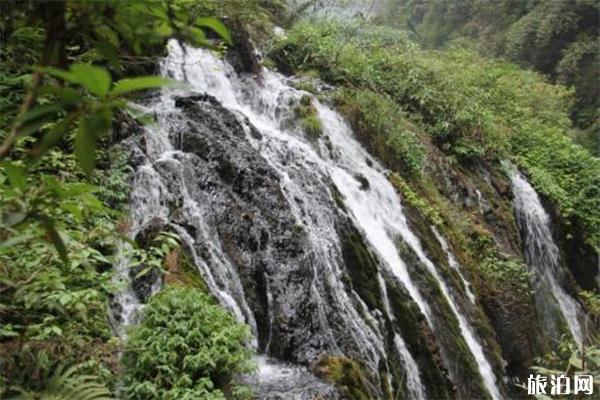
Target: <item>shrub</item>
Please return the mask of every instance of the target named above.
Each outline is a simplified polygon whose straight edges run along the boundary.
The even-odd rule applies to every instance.
[[[141,324],[131,329],[123,361],[125,366],[124,389],[125,397],[131,399],[203,399],[224,398],[225,393],[240,392],[233,381],[235,374],[252,371],[251,352],[246,343],[251,336],[247,327],[237,322],[234,317],[217,305],[205,294],[197,289],[173,286],[164,289],[151,299],[144,311]]]
[[[436,207],[427,202],[424,198],[420,197],[402,177],[398,173],[394,173],[389,177],[390,181],[394,187],[401,195],[404,202],[408,205],[415,208],[417,210],[434,225],[441,226],[443,221],[439,211]]]

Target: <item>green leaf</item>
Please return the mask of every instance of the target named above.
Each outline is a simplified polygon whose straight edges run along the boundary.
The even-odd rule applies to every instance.
[[[204,31],[198,28],[189,26],[184,28],[186,35],[192,40],[195,45],[205,47],[210,47],[210,43],[206,40],[206,37]]]
[[[138,279],[148,274],[152,271],[153,268],[150,266],[144,268],[136,274],[135,279]]]
[[[64,87],[49,85],[45,85],[47,86],[42,86],[39,90],[39,95],[54,95],[59,96],[64,104],[70,104],[82,101],[82,94],[77,90],[73,88],[68,87]]]
[[[117,71],[123,70],[118,58],[117,51],[114,45],[106,40],[102,39],[94,43],[94,46],[99,53],[106,58],[111,68]]]
[[[154,88],[160,87],[165,85],[171,82],[170,80],[160,77],[156,76],[144,76],[140,77],[128,79],[124,79],[117,82],[113,88],[110,93],[111,96],[118,96],[129,92]]]
[[[56,77],[68,82],[73,83],[80,84],[79,79],[77,75],[72,72],[50,67],[34,67],[33,70],[39,72],[45,73],[52,76]]]
[[[25,168],[21,166],[11,162],[4,162],[3,165],[6,174],[8,178],[11,185],[15,188],[23,190],[27,187],[27,181]]]
[[[60,141],[64,134],[69,131],[75,119],[75,114],[70,114],[64,119],[50,128],[48,132],[40,139],[36,145],[32,150],[32,154],[35,156],[39,156],[43,155],[46,151]]]
[[[86,174],[91,174],[94,168],[95,163],[97,138],[91,126],[90,118],[85,117],[80,120],[80,125],[75,137],[74,146],[74,153],[79,164]]]
[[[27,214],[23,212],[9,212],[5,214],[2,222],[5,226],[10,228],[19,224],[26,220],[27,216]]]
[[[84,194],[88,194],[98,190],[98,187],[87,183],[77,182],[79,183],[73,183],[66,185],[64,185],[62,193],[62,197],[76,197]]]
[[[229,31],[227,27],[220,21],[216,18],[212,17],[200,17],[196,22],[198,26],[209,28],[219,35],[223,40],[229,44],[232,44],[232,39]]]
[[[46,232],[50,240],[53,244],[63,262],[68,263],[68,256],[66,247],[60,235],[56,229],[55,226],[54,220],[44,214],[39,217]]]
[[[108,92],[111,82],[110,74],[103,68],[102,68],[87,64],[73,64],[70,69],[75,76],[80,84],[91,92],[101,97],[105,96]]]
[[[23,115],[20,119],[23,122],[34,120],[42,116],[50,114],[55,114],[63,110],[62,103],[58,102],[55,103],[47,104],[35,107]]]
[[[38,131],[44,126],[55,119],[55,116],[50,114],[46,114],[35,120],[27,121],[19,127],[18,132],[18,136],[27,136]]]
[[[22,234],[24,235],[14,236],[0,243],[0,249],[10,247],[26,241],[32,238],[34,236],[30,234]]]

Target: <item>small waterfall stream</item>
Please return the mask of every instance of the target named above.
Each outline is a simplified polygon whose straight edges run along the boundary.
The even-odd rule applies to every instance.
[[[581,345],[584,336],[579,318],[583,315],[579,305],[566,291],[563,287],[565,279],[565,271],[562,264],[560,252],[553,239],[550,217],[544,208],[537,193],[524,176],[513,167],[511,173],[514,198],[514,208],[517,222],[521,231],[522,239],[524,243],[526,260],[533,273],[531,278],[537,309],[541,311],[542,320],[549,333],[557,340],[565,330],[560,326],[564,324],[560,317],[564,318],[567,324],[567,328],[576,342]]]
[[[449,289],[432,262],[425,254],[418,239],[409,227],[397,194],[389,181],[377,166],[371,167],[367,163],[368,154],[353,137],[350,129],[337,113],[319,104],[320,116],[332,142],[339,150],[331,171],[332,178],[345,198],[346,205],[351,209],[358,224],[363,230],[368,240],[404,285],[432,326],[436,326],[428,305],[409,276],[406,266],[398,253],[395,243],[395,237],[401,237],[412,248],[438,283],[443,294],[459,323],[460,330],[478,366],[485,385],[493,399],[501,399],[492,369],[484,354],[483,349],[452,297]],[[370,191],[362,190],[359,182],[353,177],[359,173],[370,182]]]
[[[461,268],[453,253],[451,251],[449,246],[447,242],[444,238],[439,232],[435,226],[432,226],[431,228],[436,238],[440,244],[447,256],[449,266],[455,270],[456,270],[463,284],[466,293],[471,303],[475,304],[476,300],[474,293],[472,292],[471,285],[464,276],[461,270]]]

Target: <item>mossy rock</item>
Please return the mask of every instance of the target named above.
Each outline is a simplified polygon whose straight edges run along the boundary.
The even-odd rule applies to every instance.
[[[166,273],[164,279],[165,284],[172,284],[199,289],[206,293],[208,292],[207,286],[196,267],[191,257],[183,247],[178,247],[169,253],[165,259],[165,267]]]
[[[348,210],[347,209],[344,202],[343,196],[338,189],[333,183],[330,187],[332,197],[337,207],[339,207],[342,211],[346,212]]]
[[[436,341],[440,348],[444,363],[448,368],[455,383],[460,397],[465,398],[485,398],[487,393],[480,376],[477,364],[467,345],[461,332],[457,318],[442,292],[437,280],[428,270],[410,246],[399,238],[397,245],[399,253],[406,264],[414,283],[418,288],[421,294],[428,303],[434,321],[433,326]],[[410,331],[406,334],[403,330],[403,336],[411,349],[410,342],[412,335],[419,335]],[[394,310],[398,307],[393,296],[389,296]],[[403,316],[396,313],[397,318],[402,321]],[[413,351],[417,351],[422,346],[417,346]],[[404,323],[400,326],[404,327],[410,323]]]
[[[306,95],[300,98],[299,103],[294,109],[294,113],[299,120],[300,126],[304,132],[313,138],[317,138],[321,136],[323,132],[323,126],[318,114],[316,107],[313,105],[311,96]]]
[[[358,363],[344,356],[339,356],[325,355],[320,358],[314,368],[316,374],[320,377],[338,386],[344,394],[348,400],[369,400],[374,398],[369,382],[363,370]]]
[[[382,310],[384,309],[380,294],[381,290],[377,279],[378,265],[377,259],[372,255],[358,230],[349,223],[345,230],[341,235],[342,239],[342,255],[350,277],[350,283],[355,290],[371,310],[376,309]]]

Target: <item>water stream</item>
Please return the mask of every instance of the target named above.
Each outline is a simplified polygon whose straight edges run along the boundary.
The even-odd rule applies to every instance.
[[[522,174],[512,167],[512,186],[514,197],[514,208],[517,222],[520,228],[525,248],[526,260],[531,269],[531,279],[537,308],[541,313],[542,320],[546,328],[557,341],[564,332],[563,326],[563,317],[567,324],[568,330],[577,343],[581,345],[583,338],[581,323],[579,319],[582,315],[579,304],[567,293],[563,286],[566,278],[559,250],[553,239],[550,217],[544,208],[537,193]]]

